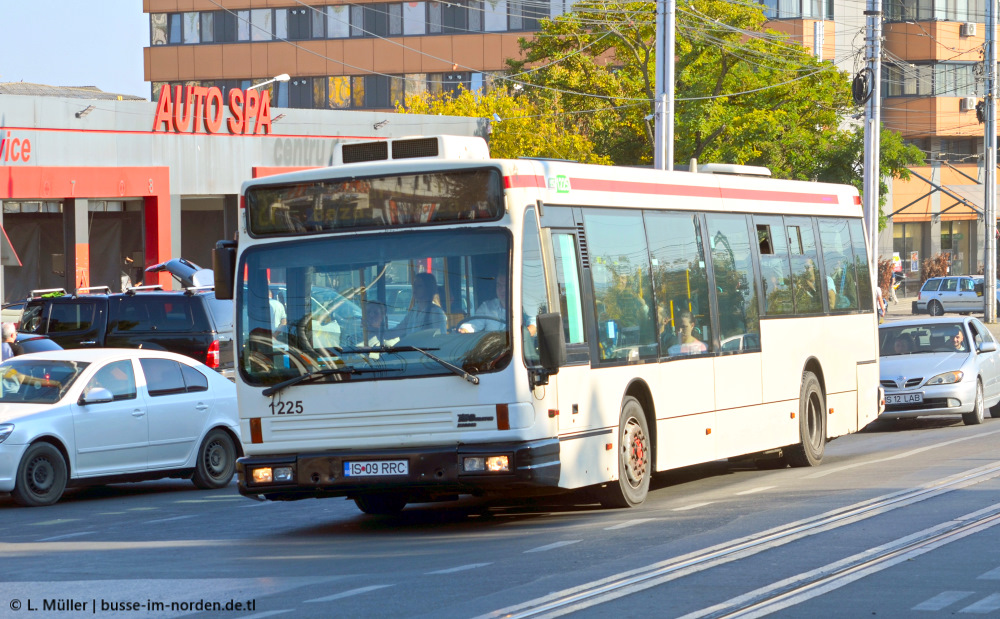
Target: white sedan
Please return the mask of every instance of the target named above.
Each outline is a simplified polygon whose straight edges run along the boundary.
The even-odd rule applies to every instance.
[[[108,348],[68,350],[21,355],[0,363],[0,492],[9,492],[17,503],[28,506],[50,505],[58,501],[67,485],[80,486],[166,477],[189,477],[198,488],[220,488],[231,482],[240,450],[238,414],[234,384],[206,366],[185,356],[159,351]]]

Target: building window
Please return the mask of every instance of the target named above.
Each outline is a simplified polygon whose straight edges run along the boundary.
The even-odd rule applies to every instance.
[[[885,97],[910,96],[940,96],[949,97],[972,96],[977,95],[977,80],[975,72],[975,63],[937,63],[935,64],[909,65],[902,67],[895,65],[883,65],[883,91]]]
[[[350,36],[350,22],[349,7],[345,5],[339,6],[327,6],[327,38],[346,38]]]
[[[152,46],[168,44],[168,15],[165,13],[151,13],[150,18],[151,29],[150,40]]]
[[[196,44],[201,42],[200,35],[200,15],[196,12],[187,12],[183,13],[184,35],[183,33],[184,44]]]
[[[323,8],[309,8],[308,10],[310,17],[312,38],[321,39],[326,36],[326,15]]]
[[[939,20],[943,21],[972,22],[984,23],[985,15],[985,0],[883,0],[883,11],[889,21]]]
[[[333,109],[345,109],[350,107],[351,100],[350,77],[346,76],[336,76],[328,78],[327,107]]]
[[[214,42],[214,24],[215,12],[202,12],[200,15],[200,25],[201,41],[204,43],[209,43]]]
[[[181,44],[183,35],[182,14],[178,13],[169,15],[169,29],[168,31],[170,44]]]
[[[250,10],[241,10],[236,12],[238,28],[237,31],[237,40],[242,41],[250,41]]]
[[[485,9],[484,16],[484,31],[491,32],[502,32],[507,30],[507,0],[496,0],[496,2],[485,2],[483,5]]]
[[[214,38],[215,42],[233,42],[237,41],[238,24],[237,14],[227,11],[216,11],[214,14]]]
[[[273,11],[270,9],[254,9],[250,11],[251,37],[251,41],[268,41],[273,39]]]
[[[427,9],[425,2],[409,2],[402,5],[403,35],[422,35],[426,34],[426,29],[427,17],[426,13]]]

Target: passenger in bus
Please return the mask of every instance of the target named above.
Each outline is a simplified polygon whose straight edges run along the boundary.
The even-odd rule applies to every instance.
[[[281,327],[287,324],[287,315],[283,304],[279,300],[274,298],[274,291],[269,289],[269,305],[272,330],[276,331]]]
[[[447,317],[442,308],[434,302],[437,294],[437,283],[433,273],[419,273],[414,276],[412,284],[412,305],[403,319],[388,335],[393,338],[426,330],[434,330],[438,333],[444,334],[447,329]]]
[[[657,311],[660,330],[658,336],[661,354],[667,354],[671,346],[677,343],[676,333],[676,329],[672,322],[667,309],[665,305],[657,305]]]
[[[698,339],[694,336],[695,322],[693,315],[687,311],[679,313],[677,331],[677,342],[668,349],[668,354],[671,356],[707,353],[707,347],[704,342]]]

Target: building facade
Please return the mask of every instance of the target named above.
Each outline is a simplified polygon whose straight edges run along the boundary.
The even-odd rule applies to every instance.
[[[278,109],[265,107],[263,98],[235,88],[244,104],[234,106],[207,88],[204,98],[188,105],[181,99],[151,101],[84,98],[39,86],[37,94],[4,94],[6,85],[0,85],[3,115],[0,137],[0,197],[3,225],[17,258],[3,251],[2,299],[6,302],[24,298],[32,289],[61,288],[70,291],[89,286],[107,286],[117,292],[124,282],[171,284],[169,276],[144,274],[144,268],[180,256],[208,268],[216,240],[233,238],[237,227],[238,196],[242,182],[253,177],[334,164],[334,144],[348,140],[443,134],[486,136],[486,119],[322,110]]]

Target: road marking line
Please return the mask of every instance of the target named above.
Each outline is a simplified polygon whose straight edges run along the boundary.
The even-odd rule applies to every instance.
[[[685,511],[694,509],[706,506],[711,504],[715,502],[703,502],[701,503],[697,503],[673,509],[672,511]]]
[[[911,610],[920,611],[938,611],[975,593],[971,591],[945,591],[913,607]]]
[[[160,508],[154,507],[135,507],[131,508],[127,508],[129,509],[126,511],[155,511],[159,509]]]
[[[649,518],[645,518],[643,519],[636,519],[627,521],[611,526],[605,528],[604,530],[614,530],[626,528],[635,525],[640,524],[654,520],[655,519]]]
[[[987,436],[1000,433],[1000,429],[989,432],[980,432],[972,435],[943,442],[923,447],[888,457],[851,464],[824,470],[819,472],[804,476],[804,479],[812,479],[824,477],[828,475],[855,468],[904,458],[930,450],[969,440],[986,437]]]
[[[173,521],[195,517],[195,515],[185,515],[166,518],[150,520],[143,523],[144,524],[152,524]]]
[[[44,526],[51,525],[60,524],[78,521],[80,519],[73,518],[69,519],[58,519],[46,521],[31,523],[32,526]]]
[[[431,575],[435,575],[448,574],[477,568],[490,565],[493,563],[474,563],[451,568],[428,572],[424,574]]]
[[[285,610],[265,611],[267,612],[258,613],[237,618],[238,619],[261,619],[267,617],[294,612],[295,609],[283,609]]]
[[[986,614],[994,611],[1000,609],[1000,594],[992,594],[977,602],[958,611],[960,613],[982,614]]]
[[[981,575],[977,577],[977,579],[988,580],[1000,580],[1000,567],[998,567]]]
[[[550,550],[573,544],[574,544],[579,542],[583,540],[567,540],[563,541],[557,542],[551,544],[524,551],[524,553],[530,553],[541,552]]]
[[[762,486],[764,487],[759,487],[736,493],[736,495],[747,495],[756,493],[764,491],[775,488],[777,486]]]
[[[84,532],[80,532],[61,535],[42,539],[37,541],[44,542],[55,541],[75,537],[87,535],[94,533],[94,531],[86,531]]]
[[[329,596],[307,600],[304,603],[314,603],[331,601],[365,593],[394,585],[388,584],[390,585],[376,585],[350,590]]]

